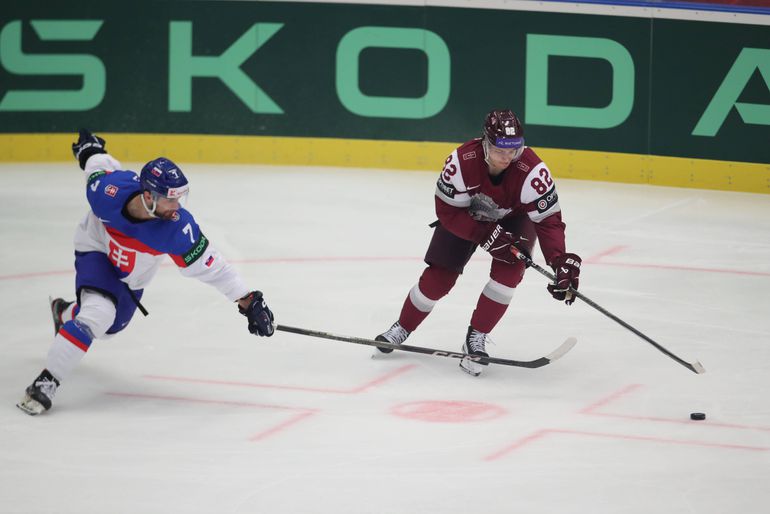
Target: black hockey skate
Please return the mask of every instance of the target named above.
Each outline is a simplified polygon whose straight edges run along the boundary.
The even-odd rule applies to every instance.
[[[59,381],[50,374],[47,369],[44,369],[31,385],[27,387],[24,398],[15,405],[21,410],[30,415],[37,415],[51,408],[53,398],[59,385]]]
[[[410,334],[410,332],[403,328],[397,320],[389,329],[380,335],[376,336],[375,341],[384,342],[399,345],[403,343],[407,339]],[[375,357],[379,352],[384,353],[391,353],[394,349],[379,347],[377,347],[377,351],[375,351]]]
[[[62,314],[68,307],[75,302],[68,302],[61,298],[57,298],[53,299],[49,296],[49,303],[52,315],[54,327],[54,334],[57,334],[59,330],[64,323],[62,320]]]
[[[461,351],[475,357],[489,357],[486,352],[485,345],[488,340],[488,334],[480,332],[469,326],[465,342]],[[488,362],[477,362],[466,357],[461,360],[459,364],[461,369],[473,376],[479,376],[483,370],[482,366],[487,366]]]

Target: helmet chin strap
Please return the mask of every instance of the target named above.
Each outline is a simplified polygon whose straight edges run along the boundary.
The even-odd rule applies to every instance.
[[[150,209],[147,205],[144,195],[144,190],[140,196],[142,205],[149,216],[153,218],[159,218],[155,213],[157,206],[157,200],[154,194],[151,192],[152,200],[152,208]]]

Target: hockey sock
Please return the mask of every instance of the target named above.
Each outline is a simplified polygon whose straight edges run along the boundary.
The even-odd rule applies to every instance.
[[[471,326],[480,332],[487,333],[491,332],[492,330],[500,320],[506,311],[516,288],[506,286],[494,280],[490,279],[486,285],[480,296],[471,319]]]
[[[437,302],[451,290],[460,274],[445,269],[429,266],[424,271],[419,280],[418,284],[413,287],[404,302],[399,318],[399,322],[403,328],[410,332],[414,331],[430,313]]]
[[[56,336],[47,356],[46,367],[53,376],[60,382],[66,379],[85,354],[90,346],[93,339],[88,328],[83,324],[75,320],[70,320],[63,325]]]

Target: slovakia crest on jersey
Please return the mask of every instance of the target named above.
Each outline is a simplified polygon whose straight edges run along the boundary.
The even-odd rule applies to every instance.
[[[104,191],[106,195],[107,195],[114,198],[116,196],[119,189],[118,187],[112,184],[110,184],[106,186]]]
[[[134,251],[128,250],[117,245],[114,241],[110,240],[109,243],[109,252],[108,257],[112,264],[122,272],[129,275],[134,269],[136,261],[136,252]]]

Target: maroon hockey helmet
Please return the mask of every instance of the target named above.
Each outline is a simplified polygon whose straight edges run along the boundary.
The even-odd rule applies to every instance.
[[[487,143],[498,148],[513,148],[517,150],[524,147],[523,127],[520,121],[514,113],[508,109],[494,110],[488,113],[485,119],[483,127],[483,136]]]

